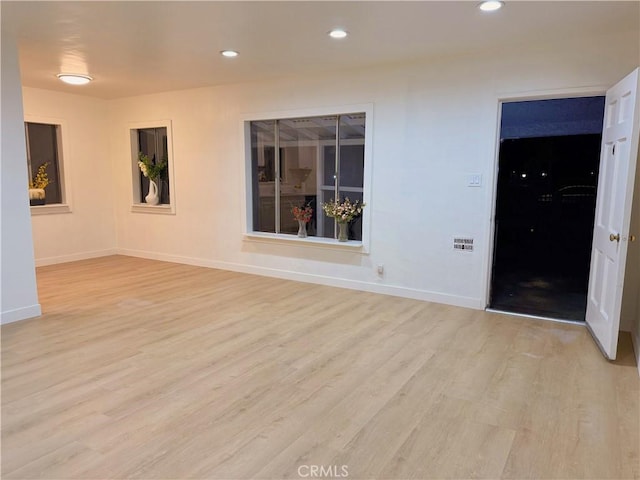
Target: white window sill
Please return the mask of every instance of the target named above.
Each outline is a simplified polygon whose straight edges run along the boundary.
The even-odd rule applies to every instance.
[[[167,214],[171,215],[175,214],[175,208],[170,204],[150,205],[148,204],[143,203],[139,204],[133,204],[131,207],[131,212],[136,213],[146,213],[163,214]]]
[[[350,240],[346,242],[340,242],[335,239],[310,236],[305,238],[301,238],[294,234],[277,234],[261,232],[249,232],[244,234],[245,241],[257,242],[274,244],[297,245],[295,246],[313,247],[327,249],[334,249],[352,251],[358,253],[365,254],[369,253],[363,242],[359,241]]]
[[[43,205],[30,206],[31,215],[41,215],[58,214],[71,213],[71,207],[67,204],[47,204]]]

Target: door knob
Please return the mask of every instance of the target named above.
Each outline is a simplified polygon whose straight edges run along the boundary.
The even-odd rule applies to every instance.
[[[636,236],[634,235],[630,235],[629,238],[630,242],[634,242],[636,240]]]
[[[619,233],[617,234],[610,234],[609,239],[609,240],[613,242],[614,241],[619,242],[620,240],[620,235]]]

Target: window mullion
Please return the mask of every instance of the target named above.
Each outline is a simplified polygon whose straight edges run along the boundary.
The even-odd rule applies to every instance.
[[[161,158],[163,149],[162,146],[162,139],[160,133],[160,128],[155,128],[154,131],[154,139],[156,155],[156,164],[159,164],[163,159]]]
[[[29,179],[29,183],[31,183],[31,179],[33,178],[33,172],[31,155],[31,151],[29,133],[28,122],[25,122],[25,129],[26,149],[27,159]]]
[[[161,133],[162,131],[162,127],[158,127],[154,129],[154,133],[155,153],[156,165],[160,164],[163,160],[163,141]],[[162,177],[158,177],[158,188],[160,189],[162,182]],[[162,190],[160,190],[160,203],[161,204],[163,203],[162,198]]]
[[[340,122],[340,115],[336,115],[336,125],[335,156],[334,193],[336,202],[340,201],[339,183],[340,181],[340,134],[339,130]],[[337,222],[334,218],[334,238],[337,238],[338,230]]]
[[[276,120],[274,127],[274,137],[275,135],[274,144],[275,180],[275,187],[274,191],[275,197],[275,233],[280,234],[280,168],[279,127],[279,120]]]

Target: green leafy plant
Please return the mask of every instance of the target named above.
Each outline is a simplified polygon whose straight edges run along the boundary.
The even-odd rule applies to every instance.
[[[47,167],[51,162],[45,162],[39,167],[35,176],[31,179],[29,179],[29,189],[44,189],[50,182],[48,175],[46,171]]]
[[[153,181],[156,181],[158,178],[163,179],[165,178],[167,167],[167,160],[163,159],[162,161],[157,163],[146,155],[139,151],[138,160],[138,165],[143,175]]]

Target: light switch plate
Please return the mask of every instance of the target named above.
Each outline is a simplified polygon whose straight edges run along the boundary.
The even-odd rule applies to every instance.
[[[480,174],[471,174],[467,176],[467,186],[472,187],[480,187],[482,184],[482,175]]]

